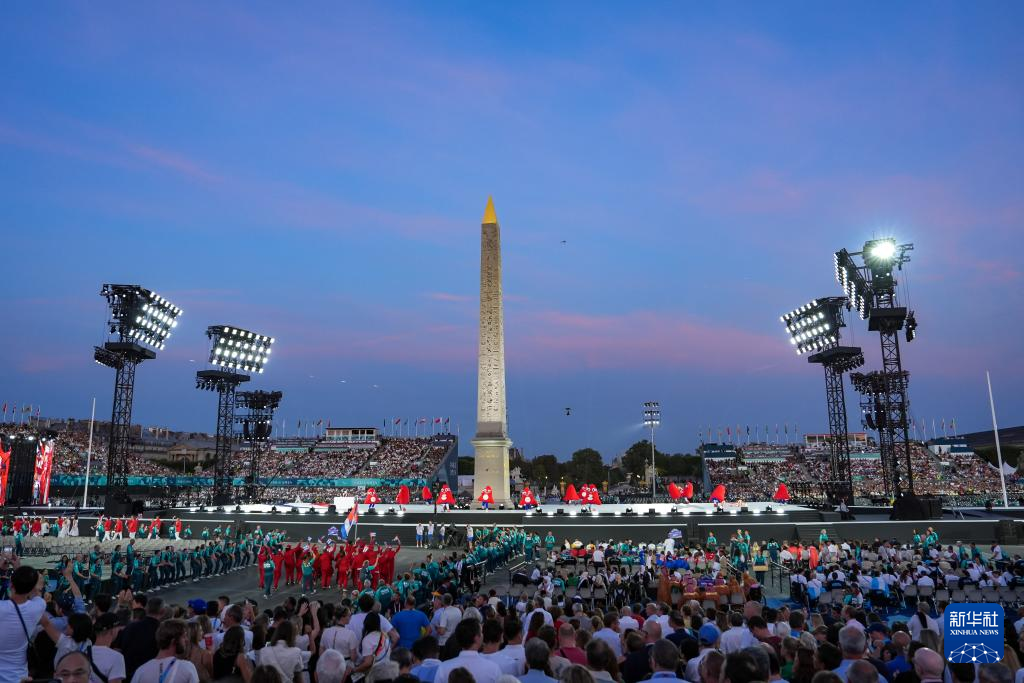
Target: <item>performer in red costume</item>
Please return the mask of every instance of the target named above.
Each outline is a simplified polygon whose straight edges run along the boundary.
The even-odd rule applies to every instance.
[[[283,552],[283,561],[285,580],[285,585],[288,586],[295,584],[296,574],[296,565],[295,558],[290,545],[285,545]]]
[[[347,544],[343,547],[339,546],[336,552],[336,558],[337,580],[340,589],[344,589],[348,587],[349,573],[349,563],[350,559],[349,554],[351,551],[351,545]]]
[[[410,503],[410,491],[407,485],[401,485],[398,492],[396,501],[402,511],[406,510],[405,506]]]
[[[280,578],[281,578],[284,561],[284,556],[281,550],[278,549],[273,552],[272,559],[274,563],[273,583],[273,587],[275,591],[278,589]]]
[[[334,555],[331,549],[333,545],[328,545],[320,555],[318,559],[321,577],[321,585],[323,589],[328,589],[331,584],[332,572],[334,559]]]
[[[360,588],[359,572],[365,557],[366,549],[364,544],[357,544],[353,546],[353,550],[350,562],[350,568],[351,582],[354,588]]]
[[[450,506],[456,502],[449,485],[446,482],[442,487],[438,497],[437,503],[442,506],[444,511],[448,511]]]
[[[478,499],[484,510],[488,510],[490,505],[494,503],[493,491],[491,485],[485,486]]]
[[[261,569],[257,572],[259,583],[259,588],[264,589],[264,573],[262,569],[263,564],[270,556],[269,548],[265,545],[261,545],[257,557],[257,567]]]
[[[386,583],[391,584],[394,580],[396,555],[400,552],[401,548],[400,540],[397,536],[393,539],[396,544],[395,548],[389,544],[385,544],[384,548],[381,552],[378,562],[378,566],[381,579]]]

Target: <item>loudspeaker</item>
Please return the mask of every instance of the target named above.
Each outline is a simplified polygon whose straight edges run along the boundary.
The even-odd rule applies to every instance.
[[[936,496],[922,496],[921,500],[924,506],[929,519],[942,519],[942,506],[941,499]]]
[[[908,493],[901,496],[894,501],[891,517],[894,520],[918,520],[931,519],[929,505],[921,498],[913,494]]]

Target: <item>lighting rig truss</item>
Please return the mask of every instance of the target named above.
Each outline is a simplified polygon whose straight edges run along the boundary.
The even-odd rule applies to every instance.
[[[218,370],[203,370],[196,373],[196,385],[198,389],[218,392],[218,400],[214,484],[212,494],[213,505],[227,505],[232,499],[233,472],[231,458],[233,446],[236,440],[234,429],[235,417],[236,390],[239,385],[250,380],[250,376],[241,372],[262,373],[271,353],[274,338],[232,326],[216,325],[208,328],[206,333],[212,344],[209,359],[210,364],[223,368]]]
[[[104,284],[100,293],[107,301],[109,310],[108,329],[108,341],[101,346],[94,347],[94,358],[97,363],[115,369],[115,378],[110,431],[108,443],[107,478],[105,497],[105,508],[108,514],[130,514],[132,505],[128,492],[128,484],[131,424],[136,369],[139,363],[156,358],[155,350],[163,350],[182,310],[157,293],[138,285]]]
[[[830,501],[852,500],[853,495],[847,418],[844,387],[842,375],[863,365],[864,357],[860,347],[840,346],[840,328],[845,326],[842,309],[850,306],[846,297],[827,297],[814,300],[780,317],[799,356],[809,352],[808,362],[822,365],[824,370],[830,437],[829,481],[824,483],[825,494]]]
[[[913,312],[898,304],[895,272],[910,260],[909,253],[913,248],[912,244],[899,244],[892,238],[867,240],[861,252],[848,253],[844,248],[835,254],[836,278],[849,295],[852,290],[859,298],[858,309],[868,321],[868,329],[880,333],[882,371],[852,375],[854,386],[863,396],[862,407],[866,408],[864,426],[878,431],[885,492],[899,505],[904,496],[909,501],[915,497],[909,438],[909,402],[907,396],[910,374],[903,370],[899,345],[899,331],[904,328],[908,342],[915,338],[917,325]],[[852,256],[861,256],[864,266],[858,266]]]
[[[251,503],[257,502],[259,488],[260,462],[265,452],[265,447],[271,436],[274,419],[274,412],[279,405],[283,395],[280,391],[269,392],[260,390],[236,393],[236,407],[245,410],[245,414],[236,417],[236,422],[242,425],[241,439],[249,446],[249,470],[245,483],[245,499]]]

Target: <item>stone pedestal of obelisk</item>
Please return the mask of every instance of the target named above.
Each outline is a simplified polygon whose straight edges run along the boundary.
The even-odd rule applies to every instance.
[[[481,236],[480,310],[478,368],[478,390],[477,433],[472,441],[475,451],[474,502],[486,486],[492,487],[495,504],[504,503],[510,508],[509,449],[512,443],[507,434],[501,256],[500,231],[492,200],[489,196],[482,221]]]

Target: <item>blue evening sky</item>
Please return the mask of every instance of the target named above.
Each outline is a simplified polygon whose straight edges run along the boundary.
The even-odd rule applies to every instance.
[[[1024,46],[1020,3],[475,3],[9,3],[0,21],[0,234],[5,291],[0,301],[0,401],[41,404],[45,415],[86,416],[93,396],[108,418],[113,374],[91,361],[91,346],[104,340],[102,282],[139,282],[165,295],[186,311],[165,352],[139,370],[134,416],[145,424],[213,430],[216,398],[194,388],[193,373],[204,365],[208,324],[232,324],[277,336],[277,352],[254,388],[282,389],[289,433],[298,419],[330,419],[334,425],[382,425],[385,418],[450,416],[465,438],[474,432],[479,225],[486,198],[493,194],[503,233],[510,432],[528,455],[593,446],[610,458],[640,437],[641,402],[659,399],[664,415],[658,443],[669,451],[692,451],[700,430],[761,424],[821,432],[826,426],[822,372],[793,354],[777,316],[815,296],[836,295],[831,252],[888,234],[916,245],[900,291],[918,315],[920,338],[905,348],[913,416],[928,422],[955,419],[961,432],[990,427],[984,371],[992,370],[1001,422],[1021,424],[1024,209]],[[878,339],[858,320],[846,333],[878,365]]]

